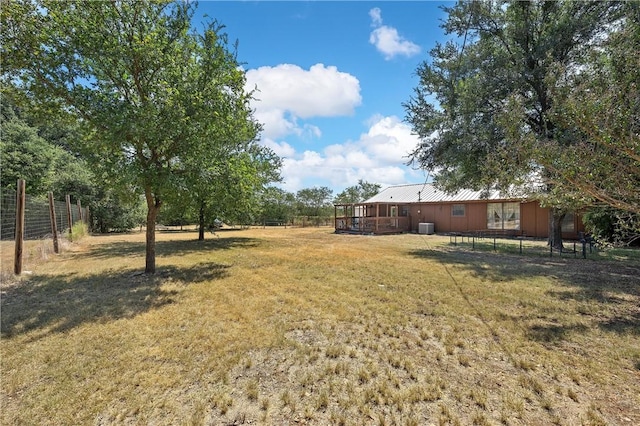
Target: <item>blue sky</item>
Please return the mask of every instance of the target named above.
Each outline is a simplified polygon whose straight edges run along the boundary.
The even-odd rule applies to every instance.
[[[402,103],[409,100],[418,81],[414,71],[425,60],[437,41],[443,42],[447,39],[440,25],[446,15],[438,6],[453,3],[422,1],[405,2],[253,1],[200,1],[194,20],[198,26],[205,14],[223,24],[231,42],[238,40],[238,57],[246,71],[248,89],[259,88],[254,102],[255,116],[264,126],[260,142],[274,150],[283,160],[281,188],[291,192],[316,186],[327,186],[337,194],[360,179],[383,186],[425,182],[426,173],[406,165],[407,155],[418,142],[409,125],[403,121],[405,114]]]

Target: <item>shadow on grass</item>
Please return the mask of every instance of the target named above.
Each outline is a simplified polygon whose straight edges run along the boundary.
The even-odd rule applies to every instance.
[[[548,296],[563,300],[576,302],[579,307],[581,303],[588,303],[589,309],[581,313],[579,308],[575,315],[589,316],[602,330],[618,333],[630,333],[640,335],[640,265],[602,260],[564,259],[523,256],[462,250],[439,246],[437,249],[422,249],[409,252],[411,256],[434,260],[454,270],[462,269],[471,272],[472,276],[491,282],[519,280],[536,277],[553,277],[558,286],[547,292]],[[553,343],[564,340],[571,334],[586,331],[579,325],[552,324],[548,326],[536,324],[529,327],[526,333],[529,339]]]
[[[179,290],[167,290],[162,288],[162,283],[173,282],[184,285],[224,278],[227,273],[228,266],[211,263],[203,263],[191,268],[164,267],[159,269],[155,275],[145,275],[131,270],[79,276],[75,274],[34,276],[11,287],[4,288],[1,301],[1,334],[4,339],[33,331],[40,331],[40,336],[67,331],[85,323],[110,321],[134,316],[175,302],[179,294]]]
[[[568,339],[571,334],[578,333],[583,333],[587,331],[588,327],[582,324],[564,325],[558,325],[555,324],[551,325],[531,325],[526,332],[526,336],[530,339],[540,342],[549,343],[556,343]]]
[[[182,256],[197,252],[221,250],[226,250],[238,247],[243,247],[247,248],[257,246],[261,240],[251,238],[241,237],[229,237],[221,238],[214,236],[209,236],[203,241],[197,241],[197,233],[194,233],[194,240],[166,241],[156,241],[156,256],[171,255]],[[125,256],[145,256],[145,245],[144,240],[140,242],[129,242],[119,241],[111,243],[106,243],[92,248],[85,256],[96,258],[111,258]]]

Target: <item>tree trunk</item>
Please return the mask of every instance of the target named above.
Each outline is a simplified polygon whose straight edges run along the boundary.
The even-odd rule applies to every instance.
[[[148,210],[146,224],[146,250],[145,273],[150,274],[154,274],[156,270],[155,263],[155,226],[157,217],[160,209],[161,203],[159,199],[153,195],[150,188],[145,189],[145,194]]]
[[[554,208],[551,208],[549,214],[549,231],[548,244],[554,249],[561,250],[563,249],[562,236],[562,222],[566,214],[566,213]]]
[[[204,207],[204,203],[200,203],[199,216],[199,231],[198,240],[200,241],[204,241],[205,222]]]

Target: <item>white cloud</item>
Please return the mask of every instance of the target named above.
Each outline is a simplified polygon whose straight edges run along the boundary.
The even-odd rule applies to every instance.
[[[322,64],[312,65],[308,71],[292,64],[283,64],[273,67],[267,66],[249,70],[246,74],[247,81],[246,86],[247,90],[259,89],[253,96],[257,99],[251,103],[256,112],[256,119],[264,124],[263,136],[274,139],[289,134],[295,134],[299,136],[318,137],[321,133],[319,128],[307,123],[299,124],[299,120],[314,117],[324,117],[352,115],[356,106],[361,105],[360,85],[357,78],[347,73],[341,72],[334,66],[326,66]]]
[[[277,142],[271,139],[265,138],[261,139],[261,144],[269,148],[277,155],[282,158],[292,158],[295,154],[295,149],[291,145],[286,142],[282,141],[283,142]]]
[[[369,12],[372,22],[372,26],[376,27],[382,25],[381,9],[376,7],[376,8],[371,9]]]
[[[338,188],[356,185],[359,179],[385,186],[405,183],[410,180],[420,180],[420,173],[406,168],[407,156],[416,146],[418,142],[417,136],[411,134],[411,127],[394,116],[375,116],[369,123],[369,131],[360,135],[358,140],[327,146],[320,152],[308,150],[300,154],[288,155],[283,162],[282,175],[285,181],[281,186],[286,190],[294,192],[300,189],[317,185]],[[280,143],[277,147],[291,149],[291,145]]]
[[[376,28],[370,33],[369,42],[375,46],[379,52],[383,54],[387,61],[398,55],[401,55],[409,57],[420,53],[421,49],[418,45],[406,39],[399,34],[396,28],[382,25],[381,9],[377,8],[369,10],[369,14],[372,20],[372,25]]]

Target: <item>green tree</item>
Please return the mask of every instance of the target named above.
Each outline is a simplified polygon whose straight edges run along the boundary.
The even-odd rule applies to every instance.
[[[198,222],[196,207],[192,202],[189,190],[185,187],[183,190],[172,193],[170,197],[167,198],[159,214],[158,219],[158,223],[168,226],[181,226],[190,224],[194,224]]]
[[[351,186],[346,188],[334,198],[334,204],[347,204],[363,202],[377,194],[381,190],[381,185],[372,183],[359,179],[357,185]]]
[[[69,122],[43,123],[27,108],[20,107],[20,92],[9,85],[3,85],[2,108],[2,139],[0,143],[0,159],[2,166],[0,185],[6,188],[14,188],[18,178],[25,179],[27,186],[27,192],[30,196],[43,197],[50,191],[57,200],[64,201],[66,195],[71,195],[72,202],[81,201],[82,205],[91,208],[91,231],[106,232],[113,230],[124,231],[140,224],[137,199],[132,200],[117,194],[105,184],[95,177],[86,161],[69,152],[70,145],[67,141],[80,137],[75,124]]]
[[[549,140],[544,146],[542,161],[560,177],[554,184],[564,187],[570,186],[615,209],[640,214],[640,121],[640,4],[636,2],[623,3],[621,19],[607,37],[602,48],[590,52],[588,63],[579,70],[572,70],[560,65],[552,81],[558,101],[552,110],[553,119],[574,130],[570,135],[573,139],[570,145],[562,145],[556,140]]]
[[[295,214],[295,207],[296,199],[295,194],[286,191],[276,187],[267,187],[261,194],[261,218],[263,223],[270,221],[289,223]]]
[[[122,188],[138,188],[144,195],[147,204],[145,273],[155,273],[155,223],[164,199],[186,181],[179,175],[191,172],[187,160],[200,155],[225,140],[201,136],[210,134],[208,122],[229,118],[226,110],[239,94],[237,84],[241,71],[235,55],[226,45],[226,38],[217,36],[218,26],[212,23],[205,28],[205,37],[190,31],[190,22],[195,5],[190,2],[117,1],[113,2],[25,1],[11,3],[3,11],[2,55],[6,66],[42,108],[56,108],[79,117],[88,128],[89,140],[83,152],[95,168],[103,172],[115,186]],[[192,94],[195,83],[208,83]]]
[[[260,195],[270,183],[280,181],[279,169],[281,160],[270,149],[255,144],[251,149],[246,150],[243,154],[234,157],[235,163],[231,164],[233,172],[230,176],[229,186],[231,191],[227,194],[226,211],[221,217],[225,220],[235,219],[235,221],[244,224],[251,224],[256,222],[260,214]],[[243,177],[251,176],[244,180]]]
[[[198,211],[199,239],[204,239],[204,229],[218,219],[231,223],[251,224],[255,219],[259,205],[259,194],[269,183],[280,180],[279,172],[281,161],[269,148],[259,145],[257,139],[262,126],[252,119],[252,113],[248,103],[250,94],[242,94],[244,89],[244,74],[234,69],[238,95],[227,103],[227,107],[216,122],[210,124],[207,132],[201,132],[200,137],[210,137],[214,142],[202,154],[185,162],[192,172],[185,175],[190,177],[189,192]]]
[[[125,197],[119,192],[103,186],[97,188],[97,193],[95,199],[89,203],[92,221],[91,226],[93,231],[102,233],[115,232],[125,232],[145,224],[145,217],[146,203],[142,197]]]
[[[549,244],[561,248],[561,223],[565,213],[580,206],[584,201],[583,195],[553,186],[560,177],[540,159],[540,147],[550,140],[566,145],[568,132],[552,115],[552,109],[557,102],[549,85],[549,77],[560,65],[576,69],[582,65],[586,50],[595,48],[599,36],[606,32],[607,25],[615,19],[617,4],[605,2],[533,1],[481,2],[459,2],[453,7],[445,9],[449,16],[443,26],[447,34],[456,34],[460,41],[437,45],[431,52],[431,60],[420,65],[417,71],[420,81],[413,96],[405,105],[408,121],[422,140],[412,155],[412,160],[421,167],[437,173],[436,183],[450,192],[464,187],[479,189],[495,187],[505,190],[515,187],[529,190],[527,195],[536,197],[551,207]]]
[[[331,198],[333,191],[327,187],[315,187],[311,188],[307,188],[297,191],[296,196],[296,203],[299,214],[306,216],[325,216],[327,212],[327,209],[331,207]]]
[[[195,201],[198,209],[199,239],[204,239],[204,229],[218,219],[230,224],[251,224],[255,222],[259,214],[260,206],[260,194],[269,183],[280,180],[278,172],[280,160],[270,149],[263,147],[252,141],[246,141],[237,145],[233,153],[227,156],[227,160],[216,162],[214,167],[208,169],[207,174],[198,185],[200,189],[198,197]],[[206,181],[211,183],[206,187]]]
[[[0,141],[0,162],[2,166],[2,172],[0,176],[0,185],[4,188],[16,188],[17,179],[25,179],[27,186],[27,192],[31,195],[44,195],[51,186],[51,181],[54,175],[54,160],[57,154],[56,149],[43,139],[38,136],[36,129],[30,127],[25,123],[18,120],[2,121],[2,137]]]
[[[0,162],[2,169],[0,176],[0,187],[16,189],[17,179],[24,179],[26,183],[26,190],[29,195],[42,196],[48,192],[55,174],[55,159],[60,156],[62,151],[38,135],[37,129],[28,124],[24,119],[13,98],[13,91],[3,83],[1,103],[0,107],[2,136],[0,140]]]
[[[607,205],[599,205],[591,208],[584,214],[583,221],[587,230],[597,241],[617,245],[637,245],[640,240],[640,214],[634,213],[627,210],[619,210]]]

